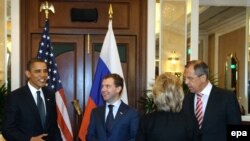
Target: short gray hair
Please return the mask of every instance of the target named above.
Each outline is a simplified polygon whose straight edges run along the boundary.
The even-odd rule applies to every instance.
[[[209,78],[209,70],[208,66],[205,62],[198,60],[193,60],[189,62],[188,62],[186,66],[184,67],[186,68],[190,68],[188,67],[193,66],[195,73],[195,75],[199,76],[206,75],[207,79]]]

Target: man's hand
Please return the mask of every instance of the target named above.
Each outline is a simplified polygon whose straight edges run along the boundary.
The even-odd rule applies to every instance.
[[[41,135],[33,137],[31,137],[30,141],[45,141],[44,138],[49,134],[41,134]]]

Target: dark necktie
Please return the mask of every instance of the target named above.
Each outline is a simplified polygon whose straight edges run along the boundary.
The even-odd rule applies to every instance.
[[[196,116],[199,126],[199,128],[201,128],[203,120],[203,115],[202,106],[203,108],[202,103],[202,98],[203,94],[199,93],[198,95],[197,93],[197,97],[196,110]]]
[[[108,105],[109,109],[109,112],[106,119],[106,128],[107,134],[109,137],[111,129],[114,119],[113,113],[113,109],[114,105]]]
[[[45,108],[44,103],[40,94],[42,92],[38,91],[37,92],[37,105],[39,112],[41,120],[41,122],[44,129],[46,117],[45,111]]]

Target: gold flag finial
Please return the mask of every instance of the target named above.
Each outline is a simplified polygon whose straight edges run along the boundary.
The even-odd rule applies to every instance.
[[[112,4],[110,4],[109,9],[109,18],[112,19],[113,12],[112,8]]]
[[[46,20],[47,18],[48,20],[49,11],[52,11],[50,12],[55,13],[55,10],[53,4],[50,3],[50,4],[46,1],[44,2],[40,5],[40,11],[41,13],[44,9],[45,13]]]

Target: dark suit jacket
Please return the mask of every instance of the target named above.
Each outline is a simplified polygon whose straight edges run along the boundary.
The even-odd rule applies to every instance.
[[[194,105],[194,101],[195,95],[194,93],[186,95],[184,100],[183,107],[183,112],[193,119],[194,122],[197,130],[196,134],[200,139],[202,141],[226,141],[227,131],[227,125],[232,124],[241,124],[241,117],[239,105],[236,97],[235,94],[229,91],[213,86],[208,100],[203,119],[202,127],[199,131],[198,124],[198,123],[195,116]]]
[[[48,134],[46,141],[60,141],[62,140],[60,132],[57,124],[56,117],[57,119],[56,109],[55,98],[55,94],[50,92],[46,88],[42,88],[44,95],[46,107],[46,125],[44,130],[42,127],[38,109],[30,90],[27,84],[26,86],[20,88],[14,91],[8,96],[7,101],[5,107],[5,113],[4,117],[2,133],[4,137],[7,141],[29,141],[31,137],[39,135],[44,133]]]
[[[136,137],[136,141],[193,141],[194,128],[193,125],[190,120],[183,115],[185,114],[180,113],[166,112],[162,111],[158,111],[144,116],[141,121],[140,123],[138,132]]]
[[[135,110],[124,103],[122,102],[115,117],[115,120],[112,128],[110,137],[107,137],[105,126],[105,106],[101,106],[96,108],[92,110],[90,122],[88,129],[88,134],[87,132],[86,139],[88,141],[125,141],[134,140],[135,137],[137,132],[139,121],[139,114]]]

